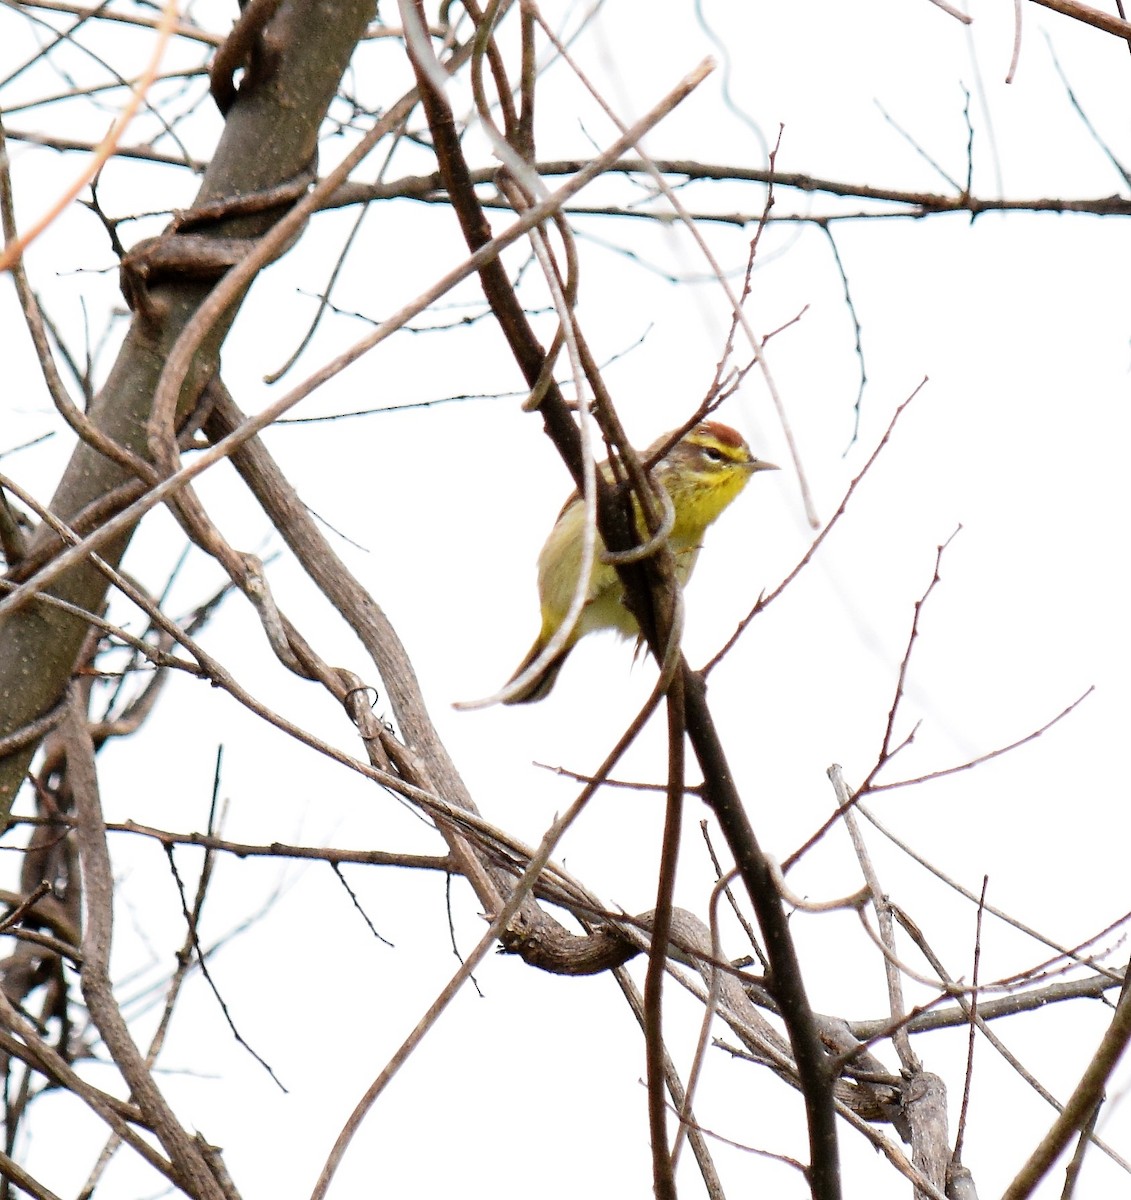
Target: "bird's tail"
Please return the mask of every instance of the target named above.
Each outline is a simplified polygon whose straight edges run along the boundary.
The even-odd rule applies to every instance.
[[[553,659],[518,693],[508,698],[506,704],[530,703],[543,699],[552,689],[571,647],[567,646]],[[544,648],[544,640],[539,637],[508,682],[512,682],[528,669]]]

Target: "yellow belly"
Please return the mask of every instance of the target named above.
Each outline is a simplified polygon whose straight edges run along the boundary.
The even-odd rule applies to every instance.
[[[580,571],[585,514],[583,504],[577,500],[563,513],[539,556],[539,590],[542,606],[542,644],[562,625],[577,588]],[[592,568],[584,606],[567,645],[571,645],[588,632],[610,628],[625,637],[636,637],[639,632],[636,621],[625,605],[623,585],[614,567],[601,561],[604,544],[598,532],[595,539]],[[675,558],[677,577],[682,587],[690,577],[698,555],[701,529],[693,542],[688,540],[689,529],[680,530],[678,524],[668,541]]]

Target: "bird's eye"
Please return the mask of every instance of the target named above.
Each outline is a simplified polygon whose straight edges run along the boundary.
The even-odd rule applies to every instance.
[[[725,456],[718,448],[711,446],[706,446],[702,448],[703,455],[709,460],[717,463],[723,461]]]

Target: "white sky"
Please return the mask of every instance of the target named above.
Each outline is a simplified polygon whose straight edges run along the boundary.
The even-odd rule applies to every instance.
[[[711,702],[760,841],[783,859],[827,817],[834,800],[824,772],[835,761],[855,783],[875,760],[915,604],[931,579],[937,547],[958,529],[924,614],[898,730],[919,732],[884,779],[914,776],[974,757],[1029,734],[1094,685],[1078,711],[1036,741],[979,769],[873,798],[872,809],[944,871],[1036,928],[1073,945],[1127,912],[1127,654],[1128,226],[1120,219],[993,215],[842,224],[835,229],[861,326],[868,373],[858,442],[850,445],[859,362],[828,241],[813,227],[773,227],[763,238],[750,315],[763,332],[806,312],[768,351],[824,521],[903,399],[929,377],[839,528],[789,592],[755,623],[711,681]],[[544,704],[457,714],[451,703],[488,694],[509,676],[537,628],[533,562],[569,484],[536,420],[505,397],[271,432],[266,439],[312,509],[356,544],[334,543],[390,616],[414,660],[439,729],[487,819],[533,843],[576,790],[535,763],[592,771],[650,690],[655,669],[607,636],[582,643]],[[1073,111],[1053,68],[1046,33],[1079,100],[1118,157],[1131,164],[1126,45],[1027,6],[1019,74],[1007,88],[1013,5],[976,3],[970,32],[929,4],[703,4],[731,59],[648,140],[651,154],[762,166],[757,138],[720,100],[725,73],[734,106],[772,138],[783,125],[780,169],[882,186],[948,189],[883,116],[881,107],[957,180],[966,178],[965,86],[974,126],[976,195],[1098,197],[1127,188]],[[205,916],[205,940],[221,937],[278,893],[277,908],[216,956],[211,969],[242,1032],[291,1090],[284,1096],[231,1038],[202,980],[194,980],[162,1061],[180,1112],[217,1145],[246,1196],[306,1195],[348,1111],[453,971],[442,879],[355,868],[346,875],[390,949],[371,938],[328,869],[222,859]],[[610,979],[561,980],[493,955],[381,1100],[348,1153],[331,1194],[499,1194],[650,1196],[642,1040]],[[262,726],[208,686],[175,677],[147,733],[102,755],[106,814],[186,831],[204,826],[217,744],[221,744],[231,838],[440,851],[439,841],[397,803]],[[718,286],[665,283],[661,273],[701,276],[705,268],[684,231],[579,217],[582,322],[620,408],[640,444],[682,420],[710,382],[729,316]],[[763,589],[776,585],[810,544],[793,475],[760,475],[713,532],[688,595],[687,654],[694,665],[711,655]],[[399,336],[325,388],[299,416],[520,387],[499,335],[483,322],[462,331]],[[713,48],[687,5],[636,6],[607,4],[574,51],[626,120],[639,115]],[[230,340],[223,375],[240,405],[254,411],[274,393],[261,382],[297,344],[353,213],[327,214],[253,292]],[[372,211],[333,299],[376,319],[413,297],[462,251],[448,210],[398,202]],[[597,894],[631,912],[652,907],[663,811],[654,796],[616,791],[600,795],[556,856]],[[979,1041],[965,1158],[984,1197],[1000,1193],[1054,1114]],[[84,298],[98,331],[116,285],[109,252],[92,217],[75,207],[28,258],[33,281],[74,346],[81,346]],[[705,1125],[735,1141],[804,1157],[798,1101],[758,1070],[713,1052],[697,1104]],[[792,918],[815,1008],[853,1018],[885,1014],[882,963],[852,917]],[[161,977],[182,934],[179,903],[159,848],[120,837],[119,969]],[[273,708],[356,753],[350,729],[323,696],[279,670],[245,605],[231,600],[210,627],[207,646]],[[872,832],[869,840],[886,890],[912,915],[954,975],[970,976],[975,911]],[[1108,1009],[1081,1004],[997,1024],[996,1031],[1057,1097],[1067,1097],[1105,1025]],[[614,136],[559,64],[547,76],[539,111],[539,156],[583,154]],[[4,447],[56,427],[6,288]],[[274,595],[327,660],[371,676],[357,648],[285,555],[270,567]],[[129,164],[106,171],[103,203],[112,213],[187,204],[189,178]],[[819,900],[855,890],[860,874],[839,829],[790,876],[793,889]],[[222,469],[200,491],[236,547],[275,550],[261,518]],[[761,456],[786,464],[785,441],[754,373],[720,416],[742,429]],[[793,1171],[714,1145],[730,1196],[806,1194]],[[25,221],[79,160],[13,147],[14,177]],[[156,588],[182,546],[172,520],[158,513],[137,538],[127,566]],[[845,1195],[905,1196],[908,1188],[844,1128]],[[1043,948],[988,919],[981,975],[998,979],[1043,960]],[[677,902],[703,914],[713,878],[690,803]],[[99,1143],[47,1168],[58,1126],[46,1125],[26,1153],[63,1196],[83,1179]],[[924,1065],[947,1080],[953,1132],[962,1085],[964,1033],[919,1040]],[[47,497],[70,445],[60,437],[0,467]],[[659,781],[664,762],[662,721],[626,756],[617,776]],[[700,1014],[671,986],[666,994],[673,1054],[686,1067]],[[328,324],[284,388],[366,330],[344,318]],[[1131,1156],[1127,1069],[1112,1084],[1103,1137]],[[760,191],[734,186],[683,193],[690,208],[757,211]],[[368,49],[373,70],[356,84],[375,105],[396,97],[391,46]],[[168,607],[185,612],[219,581],[197,555]],[[467,887],[452,887],[456,940],[468,951],[483,927]],[[1127,1178],[1092,1151],[1079,1195],[1112,1196]],[[751,230],[706,226],[716,254],[738,270]],[[777,211],[837,212],[834,202],[781,193]],[[147,1189],[123,1157],[107,1195]],[[219,126],[210,113],[185,131],[202,155]],[[689,1155],[680,1172],[682,1195],[703,1194]],[[545,6],[568,29],[582,10]],[[73,1106],[57,1096],[43,1101],[44,1118]],[[423,169],[408,154],[389,175]],[[731,927],[726,952],[747,949]]]

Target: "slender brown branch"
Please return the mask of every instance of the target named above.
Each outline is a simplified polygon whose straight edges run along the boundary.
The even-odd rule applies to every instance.
[[[777,599],[810,562],[823,542],[842,518],[853,495],[889,441],[901,416],[928,381],[925,377],[896,409],[884,433],[861,470],[851,482],[835,512],[795,566],[773,590],[761,596],[745,617],[740,620],[735,630],[723,645],[703,666],[702,675],[707,676],[729,652],[755,617]]]
[[[1065,1108],[1016,1057],[988,1025],[983,1015],[975,1014],[974,1019],[980,1032],[998,1053],[1039,1096],[1063,1117]],[[941,961],[923,935],[906,914],[897,908],[896,914],[902,924],[945,985],[950,988],[953,982]],[[1131,1165],[1110,1146],[1095,1137],[1095,1144],[1125,1171],[1131,1174]],[[963,988],[954,991],[959,1006],[970,1020],[969,1005],[962,993]],[[1126,997],[1128,980],[1131,976],[1125,972],[1121,1000]],[[982,1005],[982,1014],[989,1006]]]
[[[113,876],[106,844],[93,751],[78,691],[74,692],[63,727],[68,753],[67,767],[79,821],[76,831],[83,868],[85,915],[82,948],[83,954],[82,987],[91,1017],[123,1076],[137,1104],[144,1111],[176,1171],[179,1184],[199,1200],[228,1200],[199,1151],[199,1147],[177,1120],[154,1081],[129,1032],[113,994],[109,973],[112,932]]]
[[[855,853],[865,879],[873,908],[876,914],[883,945],[887,951],[884,961],[889,999],[890,1017],[894,1026],[893,1043],[903,1069],[909,1076],[921,1070],[921,1065],[911,1047],[904,1020],[907,1011],[904,999],[901,975],[895,959],[896,948],[894,923],[891,903],[886,891],[882,886],[851,806],[852,796],[839,767],[833,765],[828,773],[836,795],[837,803],[852,842]]]
[[[21,4],[25,7],[71,14],[81,19],[96,17],[100,20],[123,23],[155,30],[160,22],[157,18],[120,12],[110,9],[104,4],[89,6],[66,2],[66,0],[21,0]],[[223,41],[222,35],[215,34],[191,22],[179,21],[174,26],[173,32],[176,36],[216,46]]]
[[[869,822],[906,855],[947,886],[972,903],[977,904],[979,899],[977,894],[964,887],[956,880],[944,873],[908,843],[894,834],[866,806],[858,802],[856,807]],[[986,911],[1061,955],[1068,958],[1075,958],[1074,950],[1050,938],[1004,911],[992,905],[986,904]],[[1108,978],[1115,984],[1122,983],[1122,976],[1110,972]],[[1101,967],[1090,959],[1087,964],[1103,971]]]
[[[668,790],[663,842],[644,995],[644,1027],[646,1050],[649,1124],[653,1169],[653,1190],[657,1200],[675,1200],[676,1194],[673,1163],[667,1142],[667,1107],[664,1094],[664,1049],[662,1014],[662,992],[666,963],[681,831],[684,793],[684,756],[685,734],[681,680],[676,677],[667,692],[668,742]]]
[[[1026,1200],[1051,1168],[1072,1137],[1085,1128],[1102,1096],[1104,1087],[1131,1040],[1131,988],[1126,980],[1113,1017],[1096,1051],[1084,1071],[1073,1093],[1043,1139],[1003,1193],[1002,1200]]]
[[[742,183],[772,184],[779,189],[901,206],[900,211],[880,210],[855,213],[858,220],[889,215],[919,217],[949,213],[975,215],[995,211],[1019,211],[1057,213],[1075,212],[1111,215],[1131,211],[1131,198],[1116,196],[1073,199],[1046,197],[1011,199],[965,195],[955,181],[953,194],[874,186],[804,174],[687,159],[655,159],[655,167],[665,175],[681,177],[689,183],[727,180]],[[440,173],[426,175],[410,176],[377,185],[352,181],[336,191],[330,202],[334,207],[394,197],[449,202]],[[564,159],[539,161],[533,165],[541,178],[574,174],[585,160]],[[590,210],[596,215],[657,217],[656,213],[643,207],[610,205]],[[645,175],[649,166],[641,159],[624,158],[608,169],[610,174]],[[753,225],[762,219],[760,208],[740,215],[704,212],[695,216]],[[836,213],[771,214],[765,220],[802,219],[818,222],[836,218]],[[490,183],[494,168],[477,168],[469,174],[473,184]],[[15,131],[9,131],[12,137],[22,136]]]
[[[1131,23],[1075,0],[1033,0],[1033,2],[1117,37],[1131,42]]]
[[[665,1047],[664,1066],[669,1095],[686,1123],[680,1127],[685,1129],[702,1176],[709,1200],[726,1200],[724,1189],[710,1154],[707,1140],[698,1124],[690,1107],[690,1094],[682,1088],[678,1072]],[[623,965],[612,970],[613,976],[621,990],[629,1007],[642,1029],[644,1024],[644,1001],[629,972]]]
[[[905,691],[906,680],[914,647],[919,636],[919,625],[922,612],[931,594],[941,581],[940,569],[943,555],[961,528],[960,525],[944,542],[937,546],[934,571],[926,589],[914,605],[912,622],[905,649],[900,661],[894,694],[884,730],[881,747],[874,766],[859,789],[862,793],[867,791],[873,778],[891,758],[897,749],[894,742],[894,726]]]
[[[954,1160],[960,1160],[965,1134],[971,1093],[979,1000],[980,969],[982,949],[982,928],[985,909],[985,896],[988,885],[988,876],[984,876],[976,920],[974,958],[971,979],[971,991],[969,1005],[969,1023],[966,1066],[962,1099],[953,1153]]]
[[[1095,1136],[1095,1129],[1104,1101],[1103,1095],[1097,1101],[1087,1121],[1081,1129],[1073,1156],[1065,1172],[1065,1179],[1060,1200],[1071,1200],[1075,1194],[1086,1153]]]
[[[919,634],[919,619],[924,605],[941,578],[939,572],[943,554],[961,527],[960,525],[946,541],[936,548],[936,557],[933,575],[925,590],[914,605],[913,618],[906,645],[899,667],[891,705],[886,721],[880,748],[874,764],[865,779],[847,803],[832,813],[804,843],[783,861],[782,868],[786,871],[813,848],[837,822],[867,794],[876,775],[897,754],[913,741],[918,724],[897,744],[894,740],[894,726],[904,695],[906,678],[912,653]]]
[[[681,663],[688,734],[705,778],[703,797],[716,814],[751,897],[765,936],[772,967],[772,986],[788,1028],[806,1105],[811,1147],[811,1184],[814,1200],[835,1200],[841,1195],[833,1098],[827,1059],[820,1042],[781,901],[740,799],[705,700],[705,682]],[[474,250],[488,235],[485,219],[472,186],[444,96],[433,87],[424,64],[416,65],[439,162],[469,246]],[[545,356],[503,272],[492,259],[480,272],[481,282],[516,359],[532,388],[539,381]],[[652,610],[652,595],[663,595],[664,583],[652,561],[617,567],[625,582],[627,596],[658,662],[664,662],[667,649],[666,631],[656,627]],[[580,487],[582,480],[579,432],[559,391],[551,384],[539,407],[546,429]],[[598,475],[597,503],[598,523],[606,547],[616,552],[638,544],[628,514]],[[664,107],[655,109],[655,120],[682,98],[702,75],[702,71],[675,90]],[[631,146],[644,134],[639,124],[622,137]]]
[[[1070,714],[1095,691],[1092,684],[1078,697],[1059,713],[1037,729],[1014,741],[959,764],[927,773],[918,777],[886,783],[871,783],[867,789],[869,793],[876,793],[928,782],[970,769],[996,758],[1037,739]]]
[[[504,934],[546,865],[557,843],[581,813],[599,785],[585,787],[567,811],[551,825],[499,912],[495,914],[486,932],[360,1099],[340,1133],[324,1165],[310,1200],[322,1200],[345,1153],[366,1115],[426,1034],[430,1030],[476,967],[499,940],[506,941]],[[658,699],[655,693],[607,758],[597,777],[610,770],[639,732]]]
[[[57,1196],[37,1180],[6,1153],[0,1152],[0,1175],[7,1181],[13,1182],[18,1188],[39,1200],[60,1200]]]

